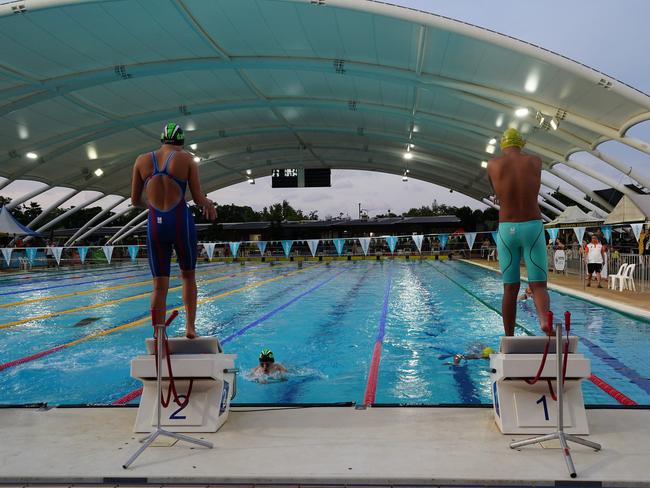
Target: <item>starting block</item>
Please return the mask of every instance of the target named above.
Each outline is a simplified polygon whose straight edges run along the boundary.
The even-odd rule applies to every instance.
[[[198,337],[194,339],[180,338],[172,338],[168,339],[172,370],[175,387],[181,402],[187,401],[187,405],[179,406],[174,400],[173,395],[167,407],[161,406],[161,426],[171,432],[216,432],[227,420],[231,401],[236,395],[236,370],[234,366],[235,354],[224,354],[217,339],[212,337]],[[155,345],[154,338],[146,339],[147,355],[139,355],[131,361],[131,376],[143,381],[143,390],[134,428],[134,432],[152,432],[157,426],[157,394]],[[162,360],[161,372],[163,397],[167,396],[170,381],[166,358]]]
[[[556,377],[557,372],[556,339],[551,339],[545,365],[537,382],[532,386],[524,380],[532,379],[536,376],[542,360],[544,349],[548,341],[546,335],[534,337],[501,337],[500,353],[490,355],[490,376],[495,420],[503,434],[548,434],[556,431],[557,421],[557,413],[556,401],[552,398],[550,385],[555,393],[558,388]],[[590,361],[577,351],[578,337],[570,336],[564,389],[563,406],[564,428],[568,434],[588,435],[589,431],[580,382],[591,375]],[[562,341],[565,345],[567,340],[565,336]]]

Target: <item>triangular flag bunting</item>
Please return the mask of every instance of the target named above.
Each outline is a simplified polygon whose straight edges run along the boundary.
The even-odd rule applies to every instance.
[[[446,245],[448,241],[449,235],[447,234],[443,234],[439,236],[439,240],[441,249],[445,249]]]
[[[313,257],[314,257],[317,251],[317,248],[320,240],[318,239],[310,239],[312,240],[307,240],[307,243],[309,247],[311,253]]]
[[[554,244],[558,236],[559,230],[560,229],[554,228],[548,228],[547,231],[553,244]]]
[[[215,247],[216,247],[216,243],[208,242],[207,243],[203,243],[203,245],[209,260],[211,260],[214,255]]]
[[[477,233],[475,232],[466,232],[465,235],[470,251],[473,247]]]
[[[7,266],[10,266],[11,261],[11,257],[13,249],[14,248],[2,248],[0,249],[5,260],[7,264]]]
[[[132,261],[136,261],[137,256],[139,248],[139,246],[135,245],[129,245],[128,247],[128,251],[131,259]]]
[[[581,243],[583,239],[585,231],[585,227],[574,227],[573,229],[577,238],[579,244],[580,243]]]
[[[365,256],[366,255],[367,255],[369,247],[370,239],[369,237],[362,237],[357,239],[359,240],[361,246]]]
[[[63,247],[50,247],[52,254],[56,261],[57,265],[60,264],[61,257],[62,253]]]
[[[229,245],[231,253],[233,258],[236,258],[237,256],[238,250],[240,246],[241,242],[229,242]]]
[[[257,241],[257,245],[261,255],[264,255],[267,244],[267,241]]]
[[[282,242],[282,246],[286,257],[289,257],[293,243],[293,241],[291,240],[284,240],[280,242]]]
[[[106,257],[109,264],[110,264],[112,257],[113,250],[113,246],[110,246],[106,245],[101,247]]]
[[[612,232],[612,226],[610,225],[604,225],[600,227],[606,240],[608,244],[611,244]]]
[[[333,239],[333,243],[337,252],[338,255],[340,256],[343,250],[344,245],[345,243],[345,239]]]
[[[81,264],[84,264],[88,251],[88,247],[86,246],[80,246],[78,247],[77,248],[77,252],[78,252]]]
[[[421,252],[421,249],[424,235],[412,235],[412,238],[419,252]]]
[[[25,250],[27,258],[30,264],[33,264],[36,256],[37,254],[37,248],[26,248]]]
[[[391,252],[392,253],[394,252],[398,239],[396,236],[386,236],[386,241],[388,245]]]
[[[630,225],[632,229],[635,237],[637,241],[638,242],[640,238],[640,233],[643,226],[643,223],[634,223]]]

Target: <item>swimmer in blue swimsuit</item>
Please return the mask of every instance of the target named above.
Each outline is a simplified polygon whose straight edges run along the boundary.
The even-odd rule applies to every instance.
[[[500,204],[497,243],[499,262],[503,277],[504,291],[502,310],[505,335],[513,335],[516,319],[516,304],[520,283],[520,263],[522,256],[525,262],[529,281],[542,330],[547,333],[547,317],[550,304],[547,288],[547,271],[548,267],[543,222],[538,203],[538,196],[540,188],[542,163],[539,157],[521,152],[525,142],[517,129],[510,128],[504,132],[500,144],[503,155],[489,161],[487,170],[490,181]]]
[[[142,195],[144,190],[149,210],[147,232],[148,255],[154,286],[151,302],[152,320],[154,324],[163,323],[166,312],[166,298],[169,285],[170,267],[173,248],[176,252],[183,282],[183,299],[186,309],[186,337],[195,338],[196,292],[195,268],[197,257],[197,243],[194,219],[185,200],[185,193],[189,185],[194,202],[202,208],[204,216],[211,221],[217,219],[214,203],[205,197],[200,186],[197,166],[191,154],[183,150],[184,136],[182,129],[178,124],[170,123],[164,126],[161,140],[163,144],[159,150],[141,155],[136,160],[133,171],[131,203],[135,206],[144,206]]]

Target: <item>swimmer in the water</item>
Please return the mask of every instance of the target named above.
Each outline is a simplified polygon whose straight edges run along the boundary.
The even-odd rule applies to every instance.
[[[521,296],[520,294],[519,300],[522,301],[524,301],[528,299],[529,298],[533,297],[533,293],[529,285]]]
[[[457,366],[461,364],[463,360],[484,359],[489,359],[490,355],[494,353],[494,351],[490,346],[482,348],[479,352],[469,352],[465,354],[454,354],[453,357],[453,363],[444,363],[448,365],[453,365]],[[444,359],[452,356],[453,355],[441,355],[438,359]]]
[[[255,367],[251,372],[252,374],[257,376],[266,375],[274,375],[278,374],[281,375],[287,372],[287,368],[285,368],[281,363],[276,363],[273,352],[269,348],[264,348],[261,352],[259,356],[259,366]]]

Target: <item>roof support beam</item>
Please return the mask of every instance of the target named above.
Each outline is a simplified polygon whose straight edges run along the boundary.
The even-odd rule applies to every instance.
[[[130,221],[126,224],[120,229],[108,240],[106,244],[109,245],[113,243],[122,233],[136,222],[144,218],[145,220],[143,223],[147,223],[146,222],[146,217],[149,211],[147,208],[138,214]]]
[[[628,196],[633,196],[637,194],[623,185],[619,184],[619,182],[608,176],[594,170],[586,164],[573,160],[565,159],[562,163],[599,181],[611,187]]]
[[[599,214],[603,214],[607,215],[608,212],[596,206],[592,203],[583,198],[577,197],[569,191],[556,184],[543,175],[542,176],[542,184],[547,187],[559,193],[572,200],[576,203],[585,207]]]
[[[77,238],[76,241],[79,241],[84,239],[109,223],[112,222],[131,210],[134,208],[128,205],[128,207],[108,218],[96,225]]]
[[[545,208],[556,215],[560,215],[562,212],[556,208],[544,201],[543,201],[541,197],[538,197],[538,205]]]
[[[39,222],[44,218],[51,212],[70,199],[82,191],[81,189],[77,190],[70,190],[70,192],[64,196],[58,199],[45,209],[26,226],[32,229],[35,224]]]
[[[563,211],[568,207],[552,196],[552,195],[544,193],[540,190],[539,195],[544,199],[554,205],[562,211]]]
[[[8,204],[7,204],[5,209],[10,210],[27,201],[32,198],[45,192],[52,188],[50,185],[46,185],[46,186],[39,188],[21,196],[14,199]]]
[[[54,225],[66,219],[70,216],[97,201],[105,197],[101,194],[90,199],[90,200],[79,205],[71,208],[59,216],[50,221],[36,230],[36,232],[40,233],[50,228]]]
[[[613,206],[604,199],[595,193],[586,185],[580,182],[574,178],[558,169],[557,166],[552,166],[548,171],[567,183],[573,186],[581,191],[604,208],[609,212],[613,211]]]
[[[108,243],[113,244],[115,244],[121,240],[131,235],[132,234],[147,223],[146,219],[141,222],[137,224],[132,228],[117,238],[113,237]]]
[[[120,197],[116,202],[108,206],[86,223],[72,236],[68,240],[64,245],[69,246],[75,242],[76,238],[80,235],[90,226],[101,218],[101,217],[126,200],[126,197]]]

